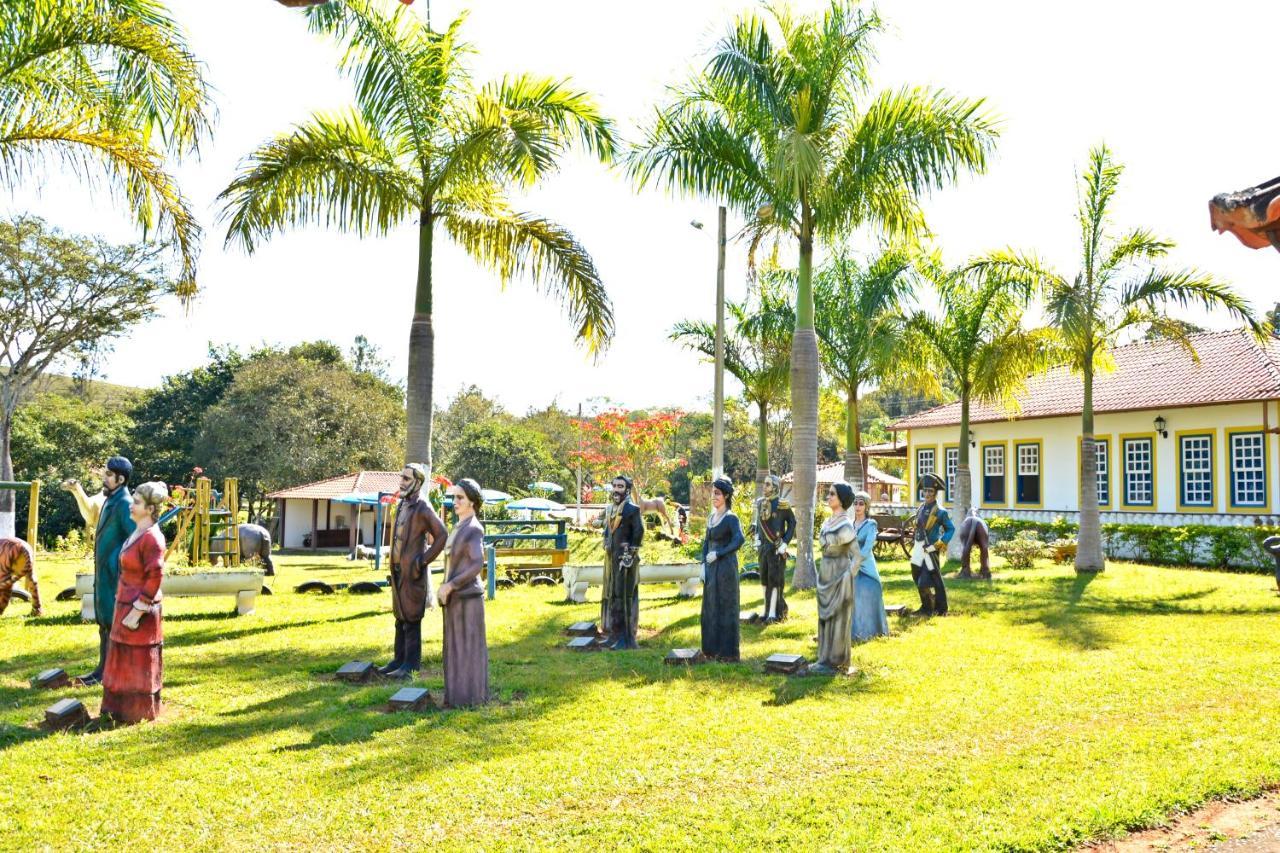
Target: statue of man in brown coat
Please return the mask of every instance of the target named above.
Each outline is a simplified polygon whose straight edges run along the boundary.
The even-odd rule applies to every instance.
[[[393,609],[395,620],[395,648],[393,660],[378,670],[389,678],[408,679],[421,668],[421,622],[431,601],[430,564],[442,551],[447,540],[444,524],[421,492],[426,480],[425,467],[415,463],[404,466],[400,481],[400,499],[397,510],[391,556],[391,585]]]

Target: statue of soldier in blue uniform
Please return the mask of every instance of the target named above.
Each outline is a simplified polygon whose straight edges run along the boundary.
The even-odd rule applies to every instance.
[[[911,575],[920,595],[921,606],[916,614],[925,616],[944,615],[948,612],[946,590],[941,571],[946,557],[947,544],[956,532],[947,510],[937,500],[938,492],[946,488],[941,478],[934,474],[925,474],[921,479],[921,487],[924,500],[917,512],[914,535],[914,544],[910,560]]]

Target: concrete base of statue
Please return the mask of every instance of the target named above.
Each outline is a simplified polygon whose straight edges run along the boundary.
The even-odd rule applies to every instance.
[[[639,574],[639,584],[675,583],[679,585],[678,597],[693,597],[699,594],[702,586],[701,565],[697,563],[673,564],[641,564]],[[588,588],[592,586],[601,587],[603,582],[603,565],[587,565],[583,566],[566,566],[561,570],[567,601],[585,603]]]
[[[203,571],[190,574],[164,575],[161,584],[162,597],[191,597],[232,596],[236,599],[236,615],[249,615],[255,611],[257,598],[263,587],[264,571],[255,569],[236,569]],[[77,574],[76,579],[76,593],[82,600],[82,620],[94,621],[94,576],[90,574]]]

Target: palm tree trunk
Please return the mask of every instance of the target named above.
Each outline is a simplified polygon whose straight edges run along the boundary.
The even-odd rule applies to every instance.
[[[796,558],[793,586],[797,589],[811,589],[817,584],[813,553],[814,515],[816,479],[819,378],[819,357],[814,324],[814,309],[812,285],[812,225],[806,205],[802,210],[796,310],[796,326],[791,355],[791,389],[793,444],[793,503],[797,517]]]
[[[852,384],[847,390],[846,444],[844,478],[857,491],[866,489],[865,474],[860,453],[860,440],[858,406],[858,384]]]
[[[429,208],[423,210],[420,220],[418,264],[414,313],[410,332],[407,389],[407,429],[406,462],[424,463],[430,475],[432,462],[433,381],[434,359],[434,331],[432,321],[432,288],[431,271],[433,231],[433,218]]]
[[[758,501],[763,496],[765,479],[769,473],[768,405],[760,401],[758,405],[759,412],[756,482],[756,491],[755,496]]]
[[[11,454],[11,443],[12,413],[6,411],[0,414],[0,481],[13,481],[14,475]],[[0,489],[0,538],[10,538],[15,536],[16,523],[15,510],[15,491],[8,489]],[[36,543],[29,543],[34,547]]]
[[[961,391],[961,415],[955,495],[948,495],[953,504],[954,514],[954,522],[958,525],[968,516],[972,498],[970,462],[970,391],[966,384]],[[952,538],[949,548],[950,557],[958,560],[962,557],[962,547],[959,536]],[[944,478],[946,473],[945,450],[941,468]]]
[[[1093,377],[1092,352],[1084,359],[1083,372],[1083,390],[1079,520],[1079,527],[1075,568],[1078,573],[1102,572],[1105,567],[1105,557],[1102,550],[1100,531],[1100,516],[1097,498],[1096,451],[1094,440],[1094,415],[1092,405]]]

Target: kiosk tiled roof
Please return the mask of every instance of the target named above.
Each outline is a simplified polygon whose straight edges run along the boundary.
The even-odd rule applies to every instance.
[[[273,492],[266,496],[271,499],[308,499],[329,500],[353,493],[398,492],[400,471],[360,471],[341,475]]]
[[[1115,371],[1094,374],[1094,413],[1130,411],[1280,399],[1280,342],[1271,337],[1261,341],[1243,329],[1200,333],[1189,336],[1199,360],[1193,359],[1177,341],[1165,340],[1137,342],[1114,348]],[[1083,378],[1064,366],[1029,378],[1023,391],[1018,396],[1019,410],[1008,411],[994,404],[971,401],[970,423],[1065,416],[1082,412]],[[960,402],[952,402],[897,420],[890,429],[905,430],[951,425],[960,423]]]

